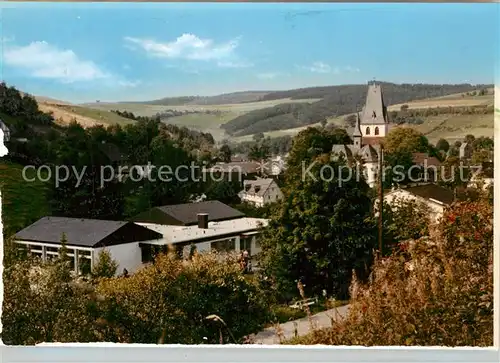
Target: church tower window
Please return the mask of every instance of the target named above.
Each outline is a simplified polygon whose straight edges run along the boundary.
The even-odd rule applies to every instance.
[[[377,127],[375,127],[374,133],[375,135],[379,135],[379,128]]]
[[[374,118],[378,117],[376,115],[376,113],[377,112],[373,111],[372,117]]]
[[[368,126],[366,129],[366,135],[370,135],[370,129]]]

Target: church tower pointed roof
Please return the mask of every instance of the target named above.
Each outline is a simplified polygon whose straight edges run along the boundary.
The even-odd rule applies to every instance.
[[[358,112],[357,114],[356,121],[352,137],[361,137],[362,135],[360,124],[360,117]]]
[[[363,109],[361,120],[361,125],[372,124],[388,124],[387,112],[387,108],[384,102],[382,90],[380,85],[374,83],[368,85],[368,90],[365,105]]]

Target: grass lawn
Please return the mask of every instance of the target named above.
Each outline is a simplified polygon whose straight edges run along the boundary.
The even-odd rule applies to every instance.
[[[47,197],[48,185],[42,182],[38,181],[31,182],[24,180],[22,174],[23,166],[2,160],[0,163],[0,186],[2,193],[2,217],[4,229],[6,236],[16,232],[44,216],[49,215],[49,209]],[[27,171],[27,179],[33,178],[36,173],[32,170]]]

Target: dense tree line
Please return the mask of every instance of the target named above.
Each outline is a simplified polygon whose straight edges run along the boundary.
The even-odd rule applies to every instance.
[[[240,92],[236,92],[212,96],[195,96],[173,97],[168,97],[151,101],[141,102],[146,104],[170,106],[185,105],[212,105],[231,104],[253,102],[261,100],[261,97],[272,92],[260,91],[244,91]]]
[[[184,182],[170,174],[171,181],[167,182],[160,180],[157,169],[152,171],[151,178],[140,178],[137,170],[130,172],[130,166],[144,166],[150,164],[157,166],[169,166],[173,172],[180,165],[201,165],[203,157],[210,162],[214,148],[214,140],[212,135],[191,130],[173,125],[164,124],[157,118],[137,117],[132,114],[126,115],[138,122],[123,127],[119,125],[84,128],[75,122],[65,127],[56,126],[50,116],[41,112],[34,98],[26,95],[22,96],[15,88],[3,86],[3,97],[0,104],[0,112],[8,126],[13,129],[13,136],[28,137],[27,141],[14,139],[10,141],[8,158],[23,165],[46,165],[51,168],[52,178],[49,182],[49,197],[52,214],[71,217],[111,219],[122,219],[140,212],[152,206],[187,202],[191,195],[199,193],[203,186],[191,177]],[[54,178],[59,169],[61,180],[57,186]],[[70,172],[61,169],[61,165],[67,167]],[[80,180],[73,169],[82,175]],[[190,169],[182,172],[190,176]]]
[[[321,98],[321,100],[311,103],[296,103],[282,104],[267,108],[251,111],[232,120],[222,126],[229,134],[239,136],[262,132],[298,127],[320,122],[328,118],[352,113],[358,111],[365,101],[366,93],[366,85],[345,85],[339,86],[310,88],[280,92],[276,92],[263,96],[262,100],[280,99],[287,97],[294,99],[308,99]],[[384,95],[384,100],[387,105],[407,102],[415,100],[441,96],[473,90],[475,87],[468,85],[425,85],[419,84],[415,85],[405,84],[400,85],[389,83],[381,83]]]
[[[493,105],[482,105],[463,107],[440,107],[420,109],[409,109],[403,105],[400,111],[389,111],[389,120],[391,123],[402,124],[406,123],[409,124],[419,124],[423,123],[423,117],[443,115],[474,115],[493,114],[494,109]]]
[[[396,104],[403,103],[404,95],[411,95],[411,99],[420,99],[444,96],[451,94],[473,91],[479,88],[491,88],[493,85],[448,84],[397,84],[386,82],[375,82],[382,86],[387,104]],[[355,94],[359,91],[365,98],[366,94],[366,85],[340,85],[336,86],[312,87],[292,90],[272,92],[263,96],[260,100],[273,100],[285,98],[298,99],[308,99],[334,97],[343,94]]]
[[[292,144],[293,138],[289,135],[279,136],[281,137],[269,138],[271,137],[264,138],[258,141],[253,140],[251,141],[246,141],[234,144],[230,144],[231,149],[234,154],[239,154],[239,153],[248,155],[255,146],[264,143],[268,145],[270,154],[273,155],[281,155],[285,154],[290,151]]]

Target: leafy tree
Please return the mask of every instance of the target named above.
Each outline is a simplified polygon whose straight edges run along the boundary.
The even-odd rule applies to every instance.
[[[223,144],[220,149],[219,152],[219,156],[220,160],[227,163],[231,161],[231,157],[232,153],[230,148],[228,144]]]
[[[53,261],[43,263],[39,259],[23,261],[7,267],[4,272],[4,298],[2,320],[3,326],[2,337],[3,343],[19,345],[27,344],[31,345],[43,342],[88,342],[98,340],[95,334],[97,327],[93,325],[95,318],[90,314],[92,304],[96,304],[89,291],[85,286],[71,278],[70,270],[66,260],[59,258]]]
[[[443,139],[439,139],[439,140],[436,145],[436,148],[445,152],[449,152],[448,151],[450,147],[450,146],[447,140]]]
[[[475,140],[475,136],[471,134],[467,134],[469,135],[466,135],[464,141],[467,143],[473,143]]]
[[[253,140],[258,142],[259,141],[263,139],[264,139],[264,133],[262,132],[258,132],[253,135]]]
[[[489,162],[492,160],[492,156],[493,156],[491,151],[483,149],[479,150],[477,150],[473,152],[471,160],[471,164],[474,165],[482,165],[487,162]]]
[[[250,150],[248,154],[249,159],[254,161],[258,161],[265,160],[270,157],[270,149],[268,144],[264,142],[259,143],[261,144],[256,144],[250,148]]]
[[[240,183],[237,181],[229,182],[231,181],[223,181],[217,182],[215,181],[210,183],[206,190],[205,194],[208,200],[217,200],[227,204],[236,203],[239,201],[238,193],[240,188],[239,187]]]
[[[103,250],[99,252],[97,261],[94,266],[93,271],[92,269],[92,274],[94,278],[109,278],[114,277],[117,271],[118,265],[112,258],[108,250]]]
[[[310,169],[311,175],[295,184],[287,199],[271,218],[269,226],[264,231],[264,237],[261,242],[262,252],[261,264],[264,275],[273,280],[275,289],[283,299],[288,300],[297,295],[297,280],[304,282],[307,294],[319,294],[324,288],[328,293],[345,299],[353,268],[360,277],[365,276],[372,257],[372,251],[375,241],[375,231],[371,222],[367,221],[371,211],[371,201],[368,196],[369,186],[362,180],[357,181],[353,173],[349,178],[349,169],[341,164],[330,161],[328,155],[317,159],[315,165]],[[333,178],[330,172],[334,170]]]
[[[471,171],[468,165],[461,160],[458,156],[449,156],[444,162],[442,166],[442,175],[439,176],[438,183],[442,186],[447,187],[454,190],[459,187],[465,187],[468,183],[470,179],[471,175]]]
[[[428,206],[418,201],[401,198],[396,198],[391,203],[391,205],[385,204],[383,216],[384,218],[384,240],[385,246],[384,250],[388,252],[399,243],[412,239],[417,239],[429,235],[429,226],[431,222],[430,218],[431,212]]]
[[[331,131],[311,127],[298,133],[293,140],[292,148],[287,159],[287,168],[285,175],[286,185],[290,186],[302,178],[302,167],[306,169],[310,162],[316,157],[322,154],[330,154],[334,144],[349,144],[351,141],[345,130],[338,129]]]
[[[494,141],[492,138],[486,137],[480,136],[482,137],[476,138],[473,142],[473,146],[474,150],[493,150],[494,145]]]
[[[423,180],[424,176],[421,174],[422,170],[414,165],[412,153],[404,149],[402,150],[398,150],[391,152],[384,153],[384,169],[383,182],[384,188],[390,188],[395,185],[402,185],[417,181]]]
[[[418,152],[428,152],[430,148],[428,140],[423,134],[412,128],[403,127],[399,127],[390,131],[384,140],[384,148],[388,153],[403,152],[413,153]]]

